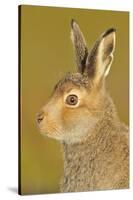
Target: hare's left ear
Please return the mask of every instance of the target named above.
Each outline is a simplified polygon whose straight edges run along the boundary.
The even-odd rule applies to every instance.
[[[78,69],[78,70],[80,73],[84,73],[86,62],[86,61],[88,54],[88,49],[86,44],[85,39],[78,25],[75,20],[72,19],[71,22],[71,38],[73,45],[76,57],[76,62]]]
[[[107,76],[109,72],[113,59],[113,54],[115,47],[115,29],[112,28],[103,33],[100,37],[96,42],[93,48],[87,58],[86,65],[86,72],[87,72],[89,77],[90,77],[95,80],[94,81],[98,83],[101,79]]]

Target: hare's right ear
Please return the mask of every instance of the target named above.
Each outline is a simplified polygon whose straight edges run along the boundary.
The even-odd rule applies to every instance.
[[[86,63],[86,68],[88,76],[92,78],[95,83],[97,84],[107,76],[110,70],[111,65],[113,60],[113,56],[115,48],[115,43],[116,33],[115,35],[116,30],[114,28],[110,28],[99,37],[94,46],[90,52],[87,58]]]
[[[76,62],[78,67],[78,71],[81,73],[83,73],[85,69],[87,56],[88,56],[88,51],[86,43],[83,35],[78,25],[75,21],[75,20],[72,19],[71,24],[71,37],[72,41],[76,56]]]

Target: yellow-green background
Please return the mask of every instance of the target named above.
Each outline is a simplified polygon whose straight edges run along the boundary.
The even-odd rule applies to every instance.
[[[108,87],[116,105],[121,120],[128,124],[128,67],[129,63],[128,30],[128,20],[129,16],[127,12],[100,11],[96,10],[61,8],[34,6],[25,6],[21,6],[21,39],[20,43],[21,53],[21,58],[20,62],[21,66],[21,161],[21,194],[42,193],[50,193],[59,191],[59,184],[60,176],[63,171],[63,164],[60,149],[60,144],[54,140],[44,137],[40,134],[35,121],[36,114],[42,106],[46,102],[52,91],[53,87],[60,78],[67,72],[76,70],[72,46],[70,38],[70,22],[73,17],[79,23],[80,27],[84,34],[89,47],[92,47],[93,43],[102,32],[111,27],[115,27],[117,30],[115,57],[110,73],[107,79]]]

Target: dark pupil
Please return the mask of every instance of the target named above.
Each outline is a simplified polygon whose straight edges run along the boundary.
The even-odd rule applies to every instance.
[[[71,97],[70,101],[73,103],[75,101],[74,97]]]
[[[67,98],[67,103],[71,105],[76,105],[77,104],[77,100],[78,100],[76,95],[69,95]]]

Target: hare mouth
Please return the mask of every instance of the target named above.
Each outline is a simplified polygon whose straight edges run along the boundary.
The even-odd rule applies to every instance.
[[[43,133],[43,135],[49,138],[51,138],[57,140],[62,140],[62,139],[61,135],[60,135],[56,133],[55,133],[51,132],[53,133],[48,132],[44,132],[46,133]]]
[[[54,139],[61,140],[62,136],[62,135],[61,131],[54,127],[49,127],[45,128],[43,127],[41,128],[40,126],[40,132],[41,134]]]

